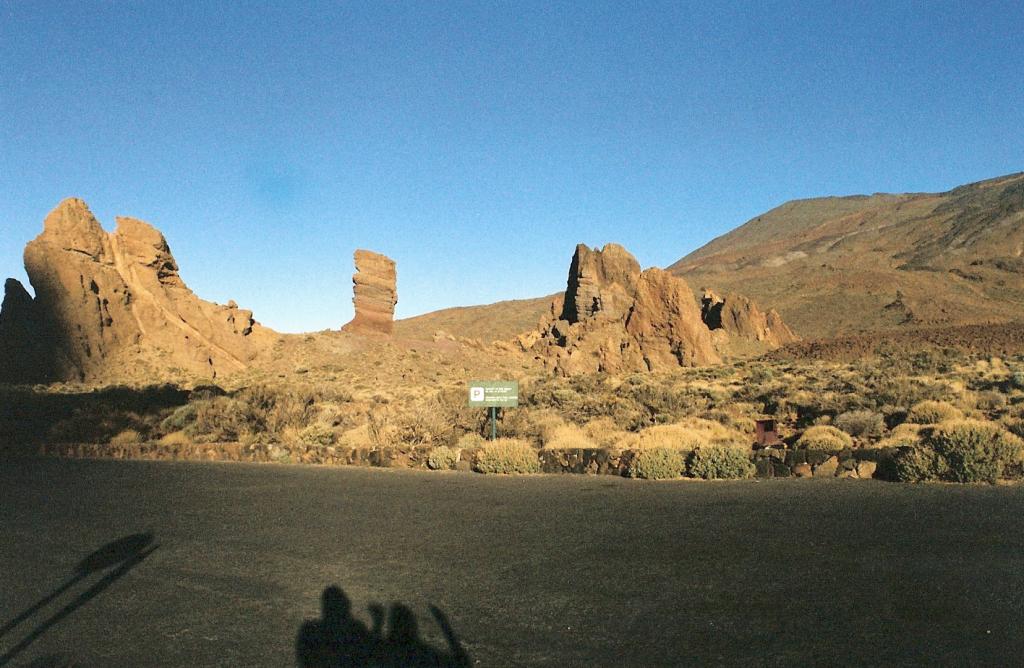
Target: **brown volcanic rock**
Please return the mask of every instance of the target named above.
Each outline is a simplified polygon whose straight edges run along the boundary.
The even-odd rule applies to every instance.
[[[361,333],[375,333],[392,334],[394,310],[397,303],[396,276],[395,262],[386,256],[369,250],[355,250],[354,259],[357,273],[353,276],[355,317],[341,329]]]
[[[242,370],[257,353],[270,343],[273,334],[255,324],[251,313],[233,305],[223,306],[200,300],[185,285],[164,237],[150,225],[136,219],[119,217],[115,233],[106,233],[81,199],[65,199],[46,217],[43,233],[27,245],[24,256],[26,271],[37,294],[29,309],[22,303],[3,317],[25,323],[28,310],[45,339],[46,354],[53,364],[47,371],[50,380],[101,380],[120,376],[144,360],[155,360],[172,368],[207,377]],[[16,327],[7,324],[0,333],[5,352],[18,347],[21,335],[12,332]],[[16,370],[8,363],[9,377],[18,380]]]
[[[0,378],[27,383],[45,382],[53,376],[53,358],[48,352],[52,345],[52,332],[46,331],[31,296],[19,281],[9,277],[5,283],[5,292],[0,312]]]
[[[631,306],[641,272],[640,265],[632,255],[618,244],[607,244],[600,251],[592,250],[583,244],[578,244],[570,266],[567,289],[561,318],[572,324],[596,316],[609,320],[623,319]]]
[[[701,314],[693,295],[686,282],[660,269],[650,268],[641,274],[633,304],[626,322],[626,331],[637,343],[646,367],[650,370],[664,370],[682,366],[699,366],[718,363],[722,360],[715,350],[710,332],[701,319]]]
[[[762,342],[773,348],[800,340],[782,320],[778,313],[773,309],[763,314],[750,298],[730,292],[723,299],[710,290],[705,290],[702,300],[701,317],[707,327],[711,330],[722,330],[731,336],[739,337],[757,342]]]
[[[549,315],[541,321],[538,331],[518,337],[518,345],[533,352],[558,372],[567,375],[591,373],[660,370],[720,362],[692,293],[685,282],[658,269],[641,272],[637,260],[620,246],[609,244],[601,250],[593,250],[583,245],[577,247],[570,269],[564,298],[552,301]]]

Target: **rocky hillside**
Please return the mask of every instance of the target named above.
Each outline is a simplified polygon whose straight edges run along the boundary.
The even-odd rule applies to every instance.
[[[547,313],[551,300],[558,295],[552,294],[541,298],[502,301],[493,304],[450,308],[396,321],[393,326],[396,335],[409,338],[429,340],[436,334],[440,333],[480,340],[484,343],[509,340],[519,334],[535,328],[543,315]]]
[[[946,193],[831,197],[789,202],[754,219],[679,260],[668,269],[697,288],[706,286],[741,292],[776,308],[802,336],[825,337],[890,328],[915,329],[955,325],[1018,321],[1024,316],[1024,174],[1016,174],[959,187]]]

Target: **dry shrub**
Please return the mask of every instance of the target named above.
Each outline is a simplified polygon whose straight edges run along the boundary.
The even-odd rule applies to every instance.
[[[161,445],[175,446],[188,445],[193,441],[186,435],[184,431],[179,430],[179,431],[172,432],[161,437],[158,441]]]
[[[974,407],[981,411],[990,412],[1001,410],[1007,406],[1007,399],[1005,395],[999,392],[990,390],[978,393],[975,398]]]
[[[921,441],[921,433],[922,425],[911,423],[903,423],[893,428],[886,437],[876,443],[875,446],[881,448],[887,448],[913,446],[919,445]]]
[[[503,437],[523,439],[538,445],[544,442],[544,433],[566,422],[555,410],[523,407],[518,409],[502,411],[498,421],[497,429]],[[489,420],[483,412],[480,413],[485,417],[486,424],[480,423],[481,428],[486,426],[489,434]]]
[[[339,441],[353,448],[368,449],[374,447],[376,443],[371,435],[369,422],[343,432],[340,437]]]
[[[109,444],[119,446],[137,444],[142,441],[142,437],[140,433],[133,429],[126,429],[109,438]]]
[[[446,446],[439,446],[432,449],[428,454],[427,463],[428,467],[433,470],[450,470],[455,468],[460,456],[460,450]]]
[[[947,478],[957,482],[982,482],[995,483],[1002,475],[1007,466],[1019,464],[1024,456],[1024,450],[1021,439],[1007,432],[995,423],[972,420],[952,420],[936,426],[925,438],[925,445],[946,460],[949,470]]]
[[[796,442],[797,447],[813,450],[830,451],[838,451],[852,446],[852,439],[849,435],[833,426],[825,425],[818,425],[807,428]]]
[[[301,430],[298,434],[297,441],[300,445],[313,448],[328,447],[334,445],[336,436],[331,426],[321,422],[316,422]]]
[[[749,435],[753,434],[756,430],[756,421],[754,416],[760,412],[750,403],[744,402],[737,402],[728,404],[707,413],[707,417],[734,431]]]
[[[926,400],[917,403],[913,405],[908,413],[906,420],[908,422],[924,425],[935,424],[951,420],[958,420],[963,418],[963,413],[959,409],[944,401],[930,400]]]
[[[478,433],[470,432],[471,433],[466,433],[459,437],[456,443],[456,447],[460,450],[483,447],[487,440]]]
[[[673,479],[681,477],[686,467],[686,457],[684,453],[674,448],[655,447],[648,449],[642,450],[636,454],[631,461],[627,472],[629,477],[647,479]]]
[[[489,442],[476,453],[473,463],[473,469],[479,473],[518,474],[536,473],[540,471],[540,464],[537,451],[526,441],[520,439],[500,438]]]
[[[630,434],[618,444],[618,448],[642,450],[667,449],[689,453],[701,445],[707,445],[707,440],[699,436],[695,431],[679,425],[673,424],[649,427],[636,434]]]
[[[544,436],[543,449],[562,450],[580,448],[593,448],[597,447],[595,442],[589,437],[583,429],[574,424],[562,424],[547,431]]]
[[[622,450],[632,449],[641,450],[664,448],[688,452],[705,445],[741,446],[746,444],[747,439],[741,434],[717,422],[700,418],[684,418],[681,422],[649,427],[635,434],[626,434],[616,442],[615,447]]]
[[[868,410],[855,410],[841,413],[832,421],[835,427],[852,436],[866,439],[880,436],[885,431],[885,424],[882,414]]]
[[[756,470],[755,466],[751,460],[749,450],[738,446],[718,445],[709,445],[697,449],[692,455],[689,468],[690,474],[696,477],[707,479],[743,479],[753,477]]]
[[[621,430],[611,418],[603,417],[588,422],[583,428],[584,433],[599,447],[604,448],[614,448],[622,439],[626,437],[627,432]]]

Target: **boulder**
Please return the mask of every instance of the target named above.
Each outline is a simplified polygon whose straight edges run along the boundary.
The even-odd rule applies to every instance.
[[[353,276],[353,303],[355,307],[355,315],[352,321],[343,326],[342,330],[359,333],[373,333],[390,335],[393,331],[394,310],[397,303],[396,276],[395,262],[386,256],[369,250],[355,250],[354,257],[356,272]]]
[[[839,467],[839,462],[838,457],[832,456],[825,461],[814,468],[813,476],[817,477],[835,477]]]
[[[877,468],[877,463],[874,461],[866,460],[862,460],[857,463],[857,469],[856,467],[858,478],[867,479],[873,478]]]

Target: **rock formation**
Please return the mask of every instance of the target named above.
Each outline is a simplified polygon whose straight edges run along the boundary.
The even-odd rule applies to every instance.
[[[353,278],[353,303],[355,307],[355,317],[341,329],[352,332],[392,334],[394,310],[397,300],[395,262],[384,255],[365,250],[356,250],[354,254],[356,272]]]
[[[600,251],[589,249],[586,245],[578,244],[570,266],[561,319],[574,323],[594,317],[610,320],[617,320],[626,316],[632,303],[641,271],[640,265],[630,253],[617,244],[608,244]]]
[[[552,301],[549,314],[542,318],[537,330],[518,336],[519,348],[533,353],[558,373],[573,375],[598,372],[665,371],[681,367],[713,364],[721,361],[721,355],[731,353],[730,339],[755,342],[762,350],[796,339],[774,311],[763,315],[752,302],[738,295],[731,295],[707,308],[721,320],[713,332],[686,281],[657,268],[641,271],[636,259],[620,246],[610,243],[600,250],[593,250],[582,244],[577,247],[571,264],[565,294]]]
[[[702,299],[701,317],[707,327],[712,330],[722,330],[731,336],[744,338],[758,342],[762,342],[773,348],[781,346],[799,339],[782,320],[781,316],[773,309],[763,314],[752,301],[744,296],[729,292],[724,297],[720,297],[710,290],[705,290]]]
[[[106,233],[81,199],[65,199],[45,218],[43,232],[25,247],[25,268],[36,295],[33,300],[17,281],[8,280],[0,327],[0,379],[18,382],[42,380],[96,380],[128,377],[142,365],[211,377],[244,369],[252,358],[274,338],[273,333],[258,326],[248,310],[206,302],[193,295],[179,276],[178,267],[162,234],[145,222],[118,216],[115,233]]]

